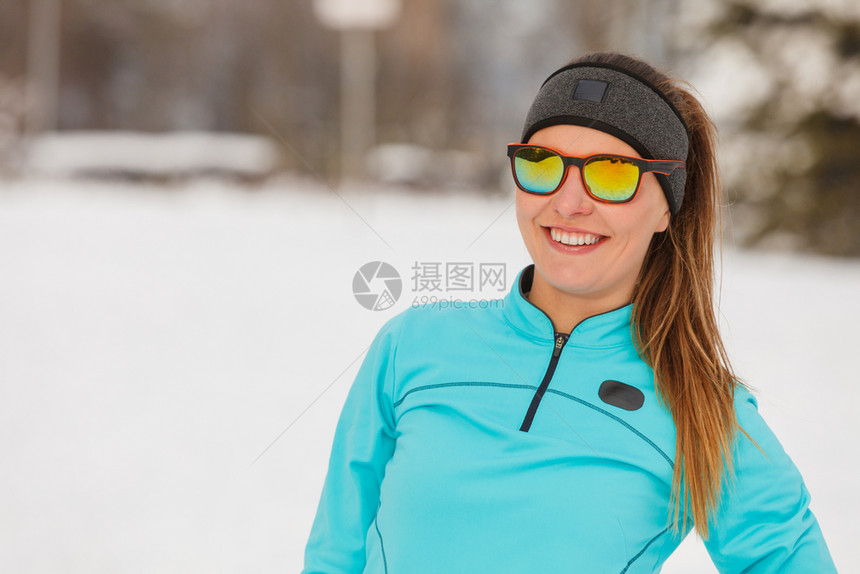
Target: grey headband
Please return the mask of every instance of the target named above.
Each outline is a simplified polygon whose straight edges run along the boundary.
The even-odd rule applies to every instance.
[[[677,160],[686,161],[689,144],[688,130],[680,114],[664,94],[645,79],[629,71],[607,64],[579,63],[566,66],[555,72],[543,83],[527,115],[521,141],[525,144],[537,130],[557,124],[570,124],[594,128],[619,138],[630,145],[645,159]],[[686,172],[678,168],[669,176],[656,174],[665,194],[672,214],[676,214],[683,200]]]

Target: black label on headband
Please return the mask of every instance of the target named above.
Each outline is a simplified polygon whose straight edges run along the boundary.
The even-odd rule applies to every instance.
[[[609,83],[602,81],[581,79],[576,82],[573,93],[573,100],[582,100],[600,103],[604,99]]]

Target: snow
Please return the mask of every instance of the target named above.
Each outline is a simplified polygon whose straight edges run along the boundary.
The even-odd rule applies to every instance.
[[[366,347],[381,324],[415,299],[410,271],[415,262],[500,262],[506,265],[508,284],[529,260],[516,228],[512,194],[489,198],[461,190],[435,195],[388,188],[371,193],[365,188],[334,190],[307,180],[281,179],[251,190],[204,178],[171,187],[103,181],[34,178],[0,183],[0,557],[3,570],[22,574],[48,572],[297,572],[322,485],[336,419]],[[805,476],[818,518],[840,571],[860,570],[853,518],[860,505],[856,436],[860,355],[856,350],[856,326],[860,321],[860,262],[727,250],[723,262],[721,316],[730,352],[742,377],[758,390],[761,411]],[[389,311],[372,312],[357,304],[351,292],[353,274],[363,263],[376,260],[392,263],[404,279],[404,294]],[[690,536],[662,572],[715,572],[701,544]],[[475,291],[459,298],[496,297]]]
[[[80,131],[76,132],[54,132],[35,137],[29,144],[25,168],[28,172],[52,176],[62,176],[83,173],[116,173],[146,175],[172,175],[218,171],[252,175],[268,175],[277,167],[279,155],[276,145],[268,138],[249,134],[194,132],[165,132],[161,133]]]
[[[776,83],[765,63],[740,38],[728,37],[714,42],[707,54],[690,72],[691,84],[695,86],[709,114],[719,124],[730,124],[744,117],[772,96]],[[732,78],[732,82],[726,82],[724,78]]]

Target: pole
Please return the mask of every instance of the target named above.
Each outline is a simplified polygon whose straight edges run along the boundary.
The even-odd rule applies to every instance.
[[[29,136],[43,131],[57,129],[57,119],[60,52],[60,0],[31,0],[30,5],[27,62],[26,111],[25,130]]]
[[[373,29],[344,29],[341,33],[341,127],[341,180],[364,177],[363,161],[367,153],[375,141],[375,83],[376,69],[374,35]]]

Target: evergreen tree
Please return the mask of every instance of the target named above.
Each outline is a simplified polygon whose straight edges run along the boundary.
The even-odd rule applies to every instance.
[[[793,7],[781,4],[779,13],[765,3],[748,0],[730,1],[707,29],[712,42],[696,59],[705,68],[718,50],[730,44],[745,55],[734,64],[737,73],[726,79],[725,98],[747,99],[752,103],[723,124],[727,181],[743,236],[742,241],[750,245],[786,244],[797,250],[842,256],[860,256],[860,194],[856,193],[860,176],[860,10],[826,8],[807,3]]]

